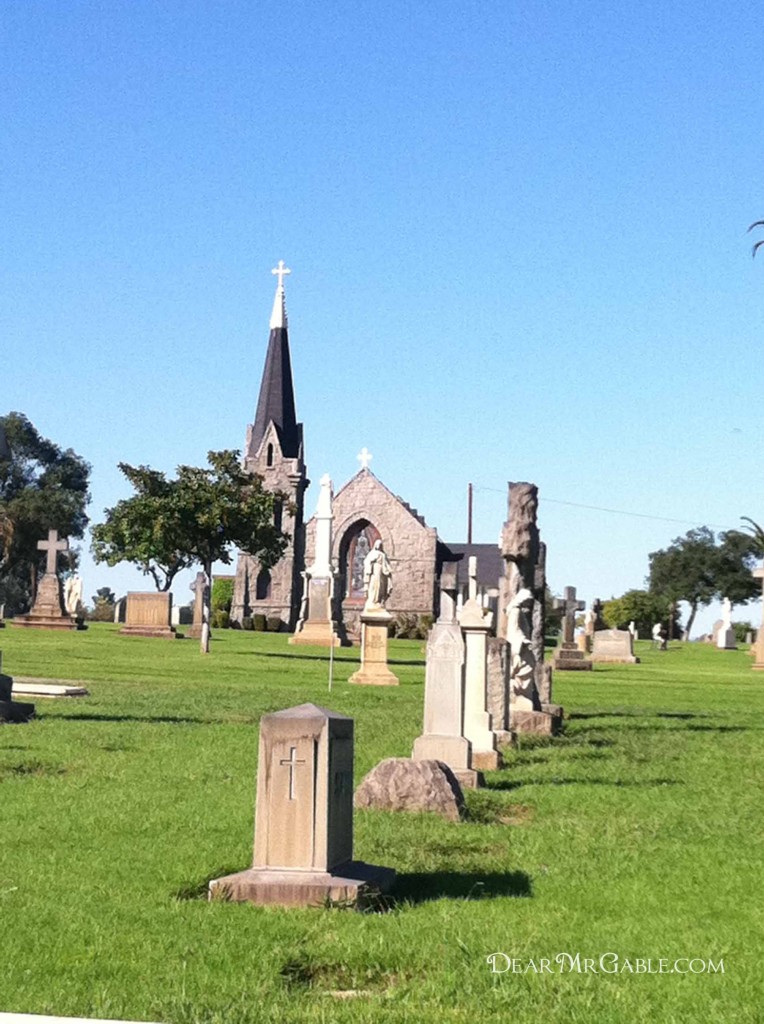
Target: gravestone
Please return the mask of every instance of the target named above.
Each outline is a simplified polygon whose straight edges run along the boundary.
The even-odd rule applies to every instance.
[[[376,892],[387,892],[395,877],[394,870],[353,861],[353,719],[309,703],[263,716],[260,723],[253,868],[213,880],[209,885],[209,896],[258,904],[323,905],[328,901],[359,902]]]
[[[763,589],[762,598],[762,621],[761,626],[757,632],[757,638],[754,646],[755,656],[753,667],[755,670],[764,671],[764,567],[753,570],[753,576],[761,580]]]
[[[114,611],[114,623],[124,623],[126,618],[126,609],[127,601],[126,597],[122,597],[115,602]]]
[[[464,674],[465,644],[455,614],[457,583],[456,563],[447,563],[442,568],[440,582],[440,609],[438,619],[432,627],[427,641],[425,681],[423,734],[414,741],[412,756],[415,760],[437,760],[447,764],[463,787],[476,788],[482,781],[471,760],[471,744],[464,734]]]
[[[331,560],[332,542],[332,481],[326,473],[320,480],[320,490],[315,519],[315,550],[313,562],[301,575],[303,580],[303,594],[299,618],[295,632],[288,642],[297,645],[339,646],[341,641],[332,615],[335,575]]]
[[[458,621],[465,639],[464,694],[464,735],[471,744],[471,762],[474,769],[481,770],[497,770],[500,766],[500,758],[496,748],[497,738],[492,730],[491,718],[487,708],[487,639],[492,626],[493,614],[485,611],[477,596],[477,558],[471,555],[468,562],[469,584],[469,595],[459,611]]]
[[[67,539],[58,540],[57,530],[50,530],[47,540],[38,541],[37,548],[46,552],[47,559],[45,572],[38,584],[34,605],[28,614],[14,617],[13,626],[24,628],[35,628],[65,630],[77,629],[77,623],[64,609],[61,583],[57,573],[57,554],[70,550]]]
[[[731,624],[731,616],[732,606],[729,598],[724,598],[722,623],[717,635],[716,645],[719,649],[730,650],[737,649],[736,637],[734,629]]]
[[[487,708],[491,718],[491,726],[499,746],[508,745],[512,740],[512,734],[510,730],[510,707],[509,690],[510,652],[508,642],[503,637],[487,637]]]
[[[366,592],[366,600],[361,616],[361,668],[348,679],[351,684],[372,685],[399,685],[399,680],[388,667],[388,629],[394,618],[384,607],[391,588],[391,569],[381,541],[377,539],[364,560],[364,581]]]
[[[124,635],[141,636],[172,639],[178,638],[171,621],[172,596],[170,592],[128,592],[125,625],[118,631]]]
[[[562,625],[563,629],[561,641],[556,650],[552,663],[555,670],[572,671],[592,670],[592,661],[586,657],[585,652],[579,650],[575,640],[575,614],[585,608],[584,602],[576,600],[576,587],[565,587],[564,597],[555,601],[555,607],[563,611]]]
[[[591,660],[595,663],[612,663],[639,664],[639,658],[635,657],[633,651],[633,636],[630,630],[607,629],[594,632]]]
[[[196,575],[194,582],[188,587],[194,593],[193,611],[193,615],[191,624],[185,631],[187,637],[199,639],[201,636],[203,621],[203,602],[206,577],[205,573],[200,571]]]
[[[13,700],[13,678],[2,673],[2,655],[0,651],[0,722],[22,723],[28,721],[34,716],[35,708],[33,704],[18,702]]]

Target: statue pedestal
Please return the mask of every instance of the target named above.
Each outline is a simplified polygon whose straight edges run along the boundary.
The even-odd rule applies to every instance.
[[[77,622],[63,610],[59,577],[54,573],[45,573],[39,583],[34,604],[29,614],[15,617],[12,621],[14,626],[25,628],[39,628],[63,630],[73,630],[77,628]]]
[[[288,643],[294,645],[341,646],[341,641],[336,629],[336,625],[331,616],[331,609],[333,589],[333,582],[332,578],[317,577],[306,580],[307,594],[307,616],[298,622],[296,631],[289,639]]]
[[[361,668],[348,679],[350,683],[364,685],[399,685],[399,680],[389,669],[387,663],[388,641],[388,627],[394,617],[381,607],[379,610],[364,610],[361,615],[362,630],[361,635]]]
[[[552,665],[555,670],[566,671],[590,671],[593,667],[592,663],[586,656],[585,652],[579,649],[576,642],[563,641],[558,647],[553,658]]]

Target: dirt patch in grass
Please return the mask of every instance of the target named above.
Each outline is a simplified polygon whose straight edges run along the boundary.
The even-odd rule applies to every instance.
[[[0,781],[13,778],[34,777],[53,777],[65,775],[68,770],[64,765],[49,763],[31,758],[30,760],[7,764],[0,764]]]

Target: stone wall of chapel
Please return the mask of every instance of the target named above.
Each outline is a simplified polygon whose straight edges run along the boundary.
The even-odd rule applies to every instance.
[[[422,524],[401,501],[394,496],[369,472],[361,472],[333,497],[332,561],[339,567],[343,541],[359,521],[368,521],[378,530],[391,565],[393,576],[393,588],[386,607],[394,615],[402,613],[433,614],[435,609],[437,544],[437,531]],[[342,613],[345,626],[352,633],[356,632],[360,605],[345,600],[346,578],[337,580],[337,586],[342,589]],[[312,564],[315,548],[315,518],[306,523],[306,565]]]

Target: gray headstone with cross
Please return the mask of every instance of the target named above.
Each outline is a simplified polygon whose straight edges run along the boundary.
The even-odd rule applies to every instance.
[[[46,552],[46,566],[45,573],[55,575],[57,572],[57,557],[59,552],[64,552],[69,550],[68,540],[64,539],[59,540],[57,530],[49,530],[47,540],[41,540],[37,542],[37,549]]]
[[[356,899],[369,880],[382,890],[394,880],[394,871],[353,862],[353,719],[310,703],[263,716],[260,726],[253,868],[210,882],[210,893],[223,892],[233,899],[259,903],[304,904],[344,898]]]

